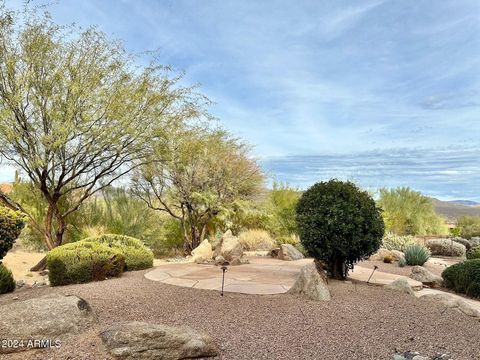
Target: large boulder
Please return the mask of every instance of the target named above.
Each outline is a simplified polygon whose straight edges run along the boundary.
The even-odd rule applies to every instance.
[[[388,284],[384,286],[385,288],[409,294],[414,296],[414,291],[408,281],[408,278],[404,277],[399,277],[399,278]]]
[[[212,246],[208,240],[209,239],[205,239],[191,252],[192,258],[195,263],[203,263],[207,262],[211,260],[213,256],[213,253]]]
[[[232,262],[236,258],[240,259],[243,254],[243,247],[239,241],[237,237],[233,236],[231,231],[229,229],[222,237],[214,252],[214,257],[221,256],[228,262]]]
[[[18,347],[0,347],[0,354],[30,349],[37,347],[43,347],[46,346],[33,343],[31,347],[28,342],[37,339],[49,339],[53,341],[60,341],[70,334],[76,334],[83,331],[95,322],[95,318],[91,308],[86,301],[76,296],[52,295],[44,296],[23,301],[14,302],[6,305],[0,306],[0,334],[3,339],[25,340],[23,344],[28,344],[28,346]]]
[[[204,332],[198,331],[186,326],[178,327],[174,327],[163,325],[132,321],[134,322],[123,322],[115,323],[102,332],[100,336],[104,343],[110,355],[119,359],[130,360],[154,360],[158,359],[167,360],[188,359],[210,357],[218,355],[218,350],[211,337]]]
[[[290,261],[303,259],[305,258],[303,254],[294,247],[293,245],[289,244],[282,244],[278,253],[278,259],[283,260]]]
[[[441,303],[447,307],[455,310],[461,313],[471,317],[480,318],[480,311],[476,308],[468,303],[468,302],[448,293],[441,294],[439,293],[434,293],[430,294],[421,295],[421,299],[432,299]]]
[[[310,264],[305,266],[301,269],[300,274],[292,287],[287,293],[294,294],[298,294],[310,300],[322,301],[326,301],[330,300],[330,293],[326,283],[326,277],[319,272],[314,262]]]
[[[429,271],[425,268],[417,265],[412,268],[412,271],[410,275],[410,278],[422,282],[422,283],[431,287],[440,287],[443,285],[443,281],[442,277],[434,274]]]

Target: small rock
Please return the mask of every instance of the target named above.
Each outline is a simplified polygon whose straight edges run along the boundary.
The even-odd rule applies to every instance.
[[[48,273],[48,270],[43,270],[39,272],[39,275],[44,276],[48,275],[49,271]]]
[[[429,357],[419,356],[421,355],[417,355],[413,357],[412,360],[430,360],[430,358]]]
[[[125,322],[115,323],[105,330],[100,335],[108,351],[113,357],[126,360],[151,360],[158,359],[171,360],[210,357],[218,355],[218,350],[211,337],[202,331],[198,331],[186,326],[180,327],[172,327],[164,325],[132,321],[134,322]]]
[[[411,286],[408,282],[408,279],[405,277],[400,277],[394,281],[384,286],[385,288],[398,291],[409,294],[414,296],[414,291]]]
[[[212,259],[213,253],[212,246],[207,239],[205,239],[191,252],[193,259],[194,263],[204,263]]]
[[[20,280],[16,282],[16,288],[18,289],[22,288],[26,284],[24,280]]]
[[[62,339],[65,335],[80,333],[92,325],[95,321],[93,313],[88,303],[84,300],[76,296],[50,295],[40,297],[16,302],[0,306],[0,321],[1,337],[8,339]],[[0,347],[0,354],[29,349],[25,347],[7,348]]]
[[[443,285],[443,281],[442,277],[439,276],[432,273],[425,268],[417,265],[412,268],[412,271],[410,275],[410,278],[422,282],[422,283],[431,287],[440,287]]]
[[[298,277],[296,281],[292,287],[288,292],[290,294],[299,294],[310,300],[322,301],[326,301],[330,300],[330,293],[328,287],[326,283],[325,277],[320,274],[314,262],[310,263],[312,264],[307,265],[302,268]]]
[[[438,294],[427,294],[420,297],[423,299],[433,299],[440,302],[449,308],[453,309],[463,314],[476,318],[480,318],[480,311],[466,301],[456,297],[447,293],[442,294],[436,293]]]
[[[293,245],[289,244],[282,244],[280,248],[280,250],[278,254],[278,257],[280,260],[291,261],[303,259],[305,258],[303,254],[294,247]]]
[[[268,254],[270,256],[273,258],[278,258],[280,250],[280,248],[273,248],[275,249],[271,249]]]
[[[220,255],[215,257],[215,264],[218,265],[229,265],[229,262],[225,260],[226,259],[222,256]]]

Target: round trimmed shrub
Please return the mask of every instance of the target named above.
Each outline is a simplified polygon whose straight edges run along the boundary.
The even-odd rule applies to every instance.
[[[447,268],[442,273],[442,278],[444,279],[444,283],[446,287],[454,290],[459,293],[463,293],[472,297],[480,298],[480,259],[474,259],[472,260],[468,260],[458,263]]]
[[[300,240],[309,255],[322,262],[326,263],[329,275],[338,279],[343,279],[347,276],[348,270],[353,268],[354,263],[367,258],[378,250],[381,244],[384,233],[384,224],[381,214],[381,210],[376,206],[375,202],[367,192],[361,190],[351,182],[344,182],[336,180],[317,183],[307,190],[301,197],[297,205],[297,221],[299,229]]]
[[[467,259],[471,260],[472,259],[480,259],[480,246],[476,246],[476,247],[471,248],[466,254]]]
[[[8,293],[14,291],[16,286],[13,276],[10,270],[5,267],[4,265],[0,263],[0,294]]]
[[[406,248],[404,253],[406,264],[413,266],[415,265],[419,265],[421,266],[429,259],[430,255],[430,251],[424,246],[419,244],[415,244],[410,246]]]
[[[52,286],[65,285],[79,283],[85,283],[93,281],[101,281],[113,277],[120,277],[124,271],[125,265],[125,258],[121,252],[117,249],[101,243],[85,242],[81,242],[71,243],[57,247],[47,253],[47,267],[49,271],[49,279]]]
[[[461,244],[450,239],[435,239],[427,241],[426,245],[430,250],[432,255],[446,256],[459,257],[464,257],[466,252],[465,246]]]
[[[144,245],[141,240],[129,236],[113,234],[105,234],[103,235],[86,238],[76,243],[85,243],[90,242],[104,244],[110,247],[114,248],[122,253],[125,259],[126,266],[125,271],[131,271],[147,269],[152,267],[154,257],[153,252]]]
[[[11,210],[5,207],[0,206],[0,261],[12,247],[15,241],[20,234],[25,224],[25,216],[20,212]]]
[[[390,232],[385,234],[382,240],[382,247],[391,250],[404,251],[406,247],[417,244],[417,240],[413,236],[409,235],[397,235]]]

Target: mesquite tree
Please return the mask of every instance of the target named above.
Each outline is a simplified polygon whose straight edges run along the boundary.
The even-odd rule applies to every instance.
[[[222,211],[232,207],[236,200],[248,199],[258,193],[263,183],[263,175],[256,161],[249,156],[249,148],[243,143],[232,137],[226,132],[222,130],[213,130],[198,127],[189,130],[183,129],[172,132],[166,143],[157,144],[153,157],[158,157],[167,152],[169,156],[163,161],[153,161],[135,170],[133,178],[133,191],[153,209],[164,212],[181,222],[184,235],[184,249],[188,253],[197,246],[205,237],[208,224]]]
[[[73,26],[61,27],[53,23],[48,14],[36,15],[31,12],[14,13],[3,10],[0,14],[0,155],[20,169],[43,195],[48,206],[42,230],[48,249],[61,245],[69,214],[77,210],[85,200],[144,162],[152,138],[162,136],[162,126],[196,114],[197,106],[192,89],[177,86],[179,76],[172,77],[166,68],[153,63],[145,67],[136,66],[134,57],[126,52],[119,42],[109,41],[104,34],[92,28],[81,30]]]

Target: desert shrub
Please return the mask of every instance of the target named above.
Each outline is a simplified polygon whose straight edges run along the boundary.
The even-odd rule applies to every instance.
[[[466,239],[459,237],[453,237],[452,240],[460,244],[464,245],[467,251],[472,247],[471,242]]]
[[[20,234],[25,224],[25,217],[22,213],[8,209],[8,208],[0,206],[0,261],[12,247],[15,241]]]
[[[276,243],[274,239],[270,235],[267,231],[256,229],[248,230],[243,232],[239,234],[238,239],[243,246],[245,250],[269,250],[275,247]]]
[[[402,187],[393,189],[380,189],[380,197],[378,201],[379,206],[383,209],[382,215],[384,218],[386,230],[401,235],[441,235],[448,234],[448,229],[443,219],[435,213],[432,199],[408,188]]]
[[[120,277],[124,271],[125,263],[125,259],[122,253],[117,249],[101,243],[79,241],[79,242],[63,245],[56,248],[47,253],[47,267],[49,271],[49,279],[52,286],[64,285],[78,283],[86,283],[92,281],[100,281],[112,277]]]
[[[5,267],[4,265],[0,263],[0,294],[8,293],[14,291],[16,286],[13,276],[10,270]]]
[[[472,297],[480,298],[480,259],[475,259],[471,260],[467,260],[449,267],[444,270],[442,274],[445,286],[456,291],[457,292],[466,294]]]
[[[480,246],[476,246],[476,247],[471,248],[466,254],[467,259],[480,259]]]
[[[469,239],[469,241],[472,247],[480,246],[480,237],[473,237]]]
[[[278,245],[285,244],[289,244],[295,246],[300,243],[298,236],[294,235],[284,235],[286,236],[282,236],[278,237],[276,241]]]
[[[457,223],[457,227],[458,229],[459,227],[461,236],[468,239],[480,236],[480,216],[463,216],[458,219]]]
[[[457,257],[461,257],[465,256],[466,250],[465,246],[461,244],[450,239],[435,239],[427,241],[426,245],[430,250],[432,255],[449,256]]]
[[[413,236],[409,235],[401,236],[390,232],[385,234],[382,241],[382,247],[391,250],[395,250],[402,251],[409,246],[417,244],[417,240]]]
[[[421,266],[429,259],[430,255],[430,251],[424,246],[419,244],[415,244],[410,246],[406,248],[404,252],[406,265],[407,264],[412,266],[416,265],[420,265]]]
[[[405,258],[401,258],[398,263],[399,267],[404,267],[408,264],[407,263]]]
[[[168,218],[163,221],[160,231],[157,232],[156,236],[145,242],[152,251],[153,251],[155,258],[167,257],[180,254],[183,255],[183,248],[184,240],[181,222],[172,218]]]
[[[351,182],[344,182],[336,180],[317,183],[307,190],[301,197],[297,206],[297,221],[301,243],[312,257],[327,264],[329,274],[335,278],[341,279],[345,278],[349,269],[353,268],[354,263],[370,256],[380,247],[382,238],[384,234],[384,225],[380,210],[367,192],[361,190]]]
[[[384,256],[383,261],[385,263],[392,263],[394,260],[393,256],[389,255],[385,255],[387,256]]]
[[[153,252],[149,249],[139,240],[125,235],[109,234],[105,234],[99,236],[87,238],[77,243],[85,243],[90,242],[104,244],[121,252],[121,253],[125,259],[126,266],[125,267],[125,271],[131,271],[147,269],[153,266]]]

